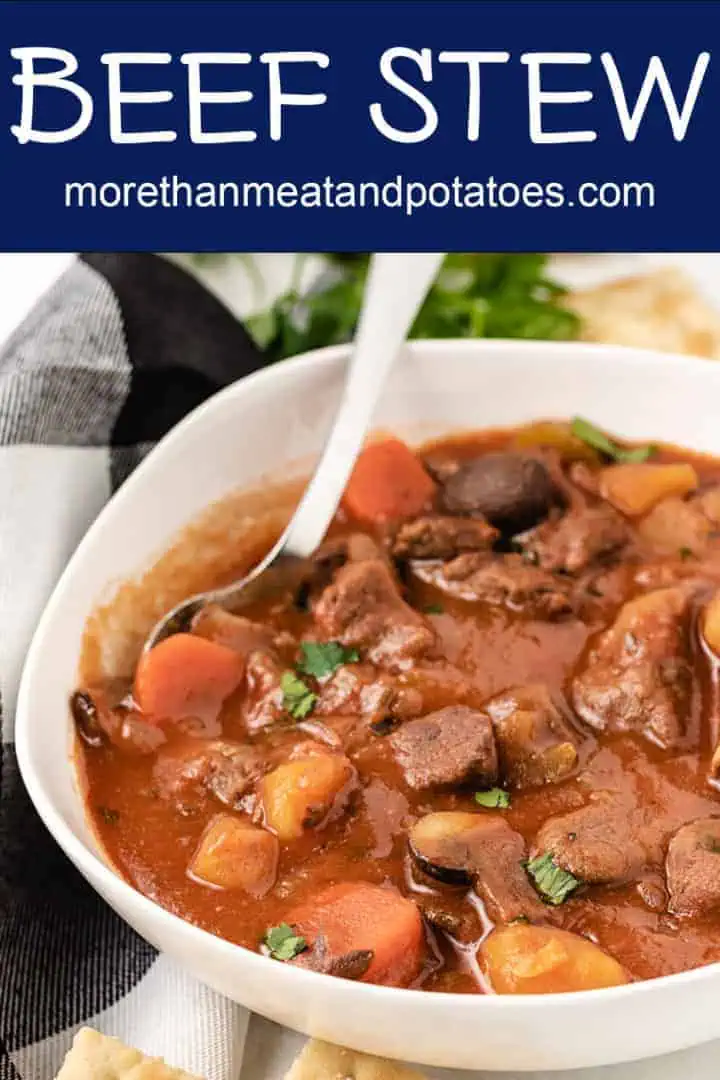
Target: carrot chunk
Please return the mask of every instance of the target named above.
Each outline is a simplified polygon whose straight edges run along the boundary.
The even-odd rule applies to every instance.
[[[244,673],[244,659],[233,650],[192,634],[179,633],[162,641],[148,652],[143,654],[136,670],[134,689],[135,700],[146,717],[156,721],[195,718],[206,720],[216,717],[224,701],[239,685]]]
[[[386,985],[407,985],[419,973],[424,957],[424,937],[422,920],[416,905],[393,890],[364,882],[347,882],[327,888],[321,894],[289,913],[287,920],[297,933],[304,937],[311,947],[309,951],[301,954],[296,962],[304,966],[316,966],[312,944],[321,937],[323,941],[323,970],[342,975],[349,962],[365,955],[367,966],[357,977],[362,981]]]
[[[343,505],[348,514],[359,522],[370,525],[411,516],[417,514],[429,504],[435,491],[434,483],[413,451],[403,442],[393,437],[385,440],[372,443],[363,449],[357,460],[343,498]]]

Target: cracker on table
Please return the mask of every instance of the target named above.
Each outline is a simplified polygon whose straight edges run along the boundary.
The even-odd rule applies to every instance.
[[[104,1035],[90,1028],[83,1028],[78,1032],[59,1072],[56,1080],[198,1080],[189,1073],[166,1065],[161,1058],[151,1058],[125,1045],[118,1039]]]
[[[422,1074],[400,1063],[360,1053],[314,1039],[309,1041],[286,1075],[285,1080],[425,1080]]]
[[[642,347],[709,358],[720,358],[720,314],[699,292],[691,278],[677,268],[665,268],[654,272],[621,279],[589,289],[572,292],[563,297],[562,303],[581,318],[580,340]]]

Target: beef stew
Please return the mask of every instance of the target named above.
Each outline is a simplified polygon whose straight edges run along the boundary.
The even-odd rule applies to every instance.
[[[596,988],[672,973],[720,960],[720,462],[672,447],[626,447],[585,422],[546,422],[519,429],[468,434],[412,450],[396,439],[378,440],[363,452],[329,536],[310,561],[300,592],[230,613],[208,607],[191,627],[141,657],[131,679],[99,679],[87,658],[103,645],[90,637],[72,709],[78,735],[76,752],[90,817],[112,864],[140,891],[198,926],[282,962],[361,981],[456,992],[535,993]]]

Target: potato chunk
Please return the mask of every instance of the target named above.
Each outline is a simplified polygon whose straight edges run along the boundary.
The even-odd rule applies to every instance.
[[[589,940],[569,932],[542,926],[518,923],[495,930],[481,946],[479,957],[482,969],[497,994],[540,994],[595,989],[624,984],[629,981],[621,965]]]
[[[279,850],[278,840],[273,834],[240,817],[230,814],[219,814],[210,821],[201,838],[189,867],[189,873],[197,880],[224,889],[238,889],[257,897],[264,896],[275,883]]]
[[[600,472],[600,493],[617,509],[629,516],[639,516],[648,512],[663,499],[675,496],[683,496],[695,490],[698,485],[698,477],[694,468],[689,464],[626,463],[609,466]]]
[[[319,753],[282,764],[265,776],[260,787],[266,825],[284,842],[298,839],[306,829],[322,825],[332,814],[341,812],[355,779],[355,771],[347,758],[342,754]]]

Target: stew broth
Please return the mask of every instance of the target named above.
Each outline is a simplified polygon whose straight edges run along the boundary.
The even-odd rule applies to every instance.
[[[714,650],[701,631],[720,574],[720,543],[708,493],[720,488],[720,461],[671,447],[655,449],[647,465],[684,464],[695,470],[696,484],[648,495],[649,508],[630,513],[615,488],[618,466],[558,424],[473,434],[434,443],[416,452],[432,485],[421,514],[496,525],[483,548],[477,536],[440,558],[398,554],[399,519],[383,512],[375,521],[359,520],[351,498],[337,515],[327,541],[339,552],[348,537],[363,534],[379,547],[373,558],[386,560],[430,643],[411,656],[370,661],[371,646],[355,645],[350,615],[342,669],[368,686],[391,682],[390,713],[361,717],[356,692],[323,706],[338,669],[318,680],[299,674],[316,699],[306,716],[277,715],[267,726],[248,726],[248,698],[259,691],[247,673],[216,714],[171,719],[144,715],[129,700],[131,679],[99,679],[97,659],[109,630],[103,619],[90,625],[80,678],[94,709],[76,748],[89,814],[110,861],[132,885],[170,911],[215,934],[257,951],[271,927],[279,927],[336,883],[364,882],[393,887],[416,904],[423,917],[422,961],[397,982],[434,990],[476,993],[498,989],[480,947],[497,925],[539,924],[588,938],[618,962],[628,979],[652,978],[720,960],[720,855],[711,881],[704,861],[699,867],[701,900],[685,911],[682,851],[675,890],[665,866],[669,842],[687,823],[720,819],[720,804],[713,763],[719,736]],[[525,842],[521,873],[536,888],[524,862],[548,853],[543,826],[589,806],[607,807],[607,834],[590,834],[581,857],[553,848],[552,863],[577,881],[564,902],[555,904],[538,891],[543,912],[503,919],[509,903],[471,869],[461,885],[439,879],[413,851],[408,831],[428,814],[458,810],[504,823]],[[225,813],[268,827],[263,777],[309,744],[349,760],[353,778],[317,821],[304,820],[300,835],[282,842],[270,888],[224,888],[201,878],[190,868],[210,822]],[[419,718],[456,705],[492,717],[497,740],[509,705],[501,697],[513,688],[528,688],[558,719],[574,763],[561,774],[530,776],[543,754],[558,747],[544,728],[542,747],[500,749],[498,775],[483,785],[467,774],[438,784],[416,778],[432,755],[417,763],[396,736]],[[552,489],[549,504],[512,523],[504,509],[486,514],[466,502],[473,495],[455,479],[464,467],[499,451],[537,461]],[[252,606],[241,614],[271,631],[275,664],[268,677],[278,705],[277,671],[297,671],[300,640],[334,641],[317,614],[344,567],[331,565],[307,596]],[[232,805],[200,781],[172,785],[159,762],[179,760],[188,747],[219,739],[255,748],[264,761],[260,775]],[[603,674],[602,640],[628,601],[670,589],[678,608],[682,656],[659,654],[651,611],[644,641],[642,613],[625,633],[621,660],[608,652],[607,682],[616,687],[629,672],[623,700],[608,705],[596,684]],[[599,507],[619,536],[604,548],[577,536],[559,552],[572,568],[551,565],[555,530],[574,512],[585,529],[583,514]],[[660,703],[631,667],[633,639],[644,664],[652,662],[665,696]],[[644,854],[617,874],[600,863],[609,849],[615,864],[638,846]],[[207,586],[238,572],[236,556],[208,572]],[[474,795],[484,790],[507,792],[509,806],[483,806]],[[287,959],[310,964],[317,945],[311,931],[304,934],[305,950]],[[249,541],[249,563],[273,538],[263,531]],[[590,881],[577,873],[577,862],[590,866]],[[678,731],[668,737],[666,727],[677,720]]]

